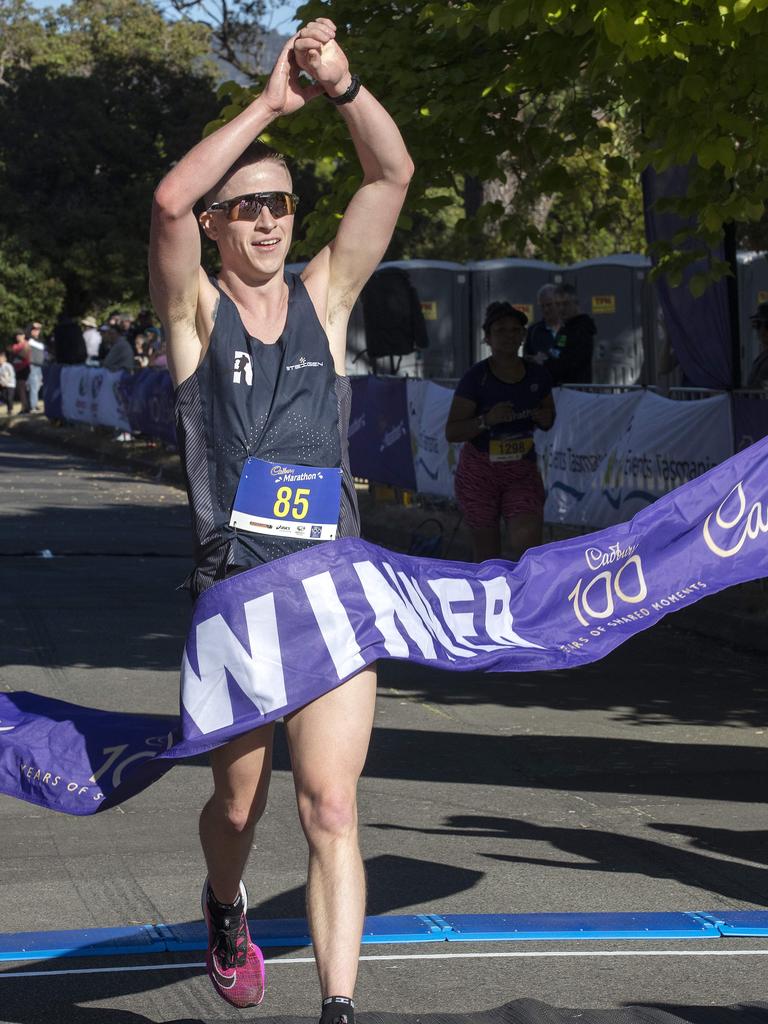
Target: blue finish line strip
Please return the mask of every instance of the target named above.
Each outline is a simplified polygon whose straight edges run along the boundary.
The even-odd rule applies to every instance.
[[[768,911],[749,911],[716,912],[599,913],[464,915],[406,915],[366,917],[362,944],[392,944],[434,942],[473,942],[500,941],[714,939],[732,936],[768,936]],[[0,934],[0,961],[23,960],[45,960],[63,957],[93,957],[198,951],[206,948],[206,932],[202,922],[81,930]],[[298,919],[248,920],[254,942],[263,947],[286,948],[308,946],[310,942],[306,920]]]

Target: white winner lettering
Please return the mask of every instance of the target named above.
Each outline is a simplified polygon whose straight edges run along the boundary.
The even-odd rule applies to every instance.
[[[475,658],[479,653],[522,648],[542,648],[514,630],[509,582],[502,576],[472,584],[468,580],[444,576],[421,582],[387,562],[353,561],[357,595],[353,598],[348,574],[335,579],[331,569],[297,581],[290,604],[296,619],[290,631],[280,623],[286,650],[281,650],[274,593],[269,592],[244,603],[236,621],[243,622],[245,637],[239,638],[220,612],[196,624],[193,645],[185,651],[182,666],[182,700],[185,709],[199,730],[205,734],[234,725],[235,714],[244,714],[232,704],[238,690],[253,704],[256,717],[274,716],[296,706],[295,676],[318,672],[329,657],[340,681],[360,671],[384,650],[392,657],[456,661]],[[105,751],[111,758],[101,771],[106,771],[126,753],[121,748]],[[296,657],[296,636],[300,636],[301,654]],[[298,693],[305,698],[308,691],[300,686]],[[296,600],[303,591],[304,603]]]
[[[250,650],[250,655],[219,613],[197,625],[196,636],[198,671],[194,670],[185,650],[181,672],[182,698],[185,708],[203,734],[233,724],[233,712],[227,679],[231,678],[262,714],[286,705],[286,697],[273,594],[269,593],[245,603],[243,608]]]

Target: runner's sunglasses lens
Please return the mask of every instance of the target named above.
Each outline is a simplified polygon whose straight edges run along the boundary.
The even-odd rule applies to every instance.
[[[266,192],[249,194],[213,204],[208,208],[208,212],[223,210],[227,212],[228,221],[242,220],[249,221],[256,220],[265,206],[276,219],[294,213],[298,204],[299,198],[296,194],[280,191],[270,191]]]

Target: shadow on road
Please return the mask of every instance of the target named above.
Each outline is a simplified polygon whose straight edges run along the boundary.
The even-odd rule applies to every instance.
[[[458,731],[438,732],[377,727],[365,769],[366,776],[385,778],[495,786],[535,787],[570,792],[642,794],[734,803],[764,803],[768,789],[768,747],[703,743],[669,743],[598,736],[506,735],[470,734]]]
[[[691,847],[757,863],[768,865],[768,830],[733,830],[685,824],[659,823],[649,823],[648,827],[656,831],[690,837]]]
[[[409,665],[406,673],[398,662],[382,662],[379,685],[393,689],[392,699],[402,699],[402,695],[448,707],[486,703],[507,708],[539,707],[569,711],[610,711],[615,722],[652,726],[684,724],[711,726],[728,725],[755,728],[768,727],[768,685],[763,668],[764,659],[682,634],[666,621],[631,639],[599,662],[563,671],[532,673],[446,673],[421,665]]]
[[[523,841],[532,841],[568,855],[565,860],[552,856],[541,857],[483,851],[481,856],[498,861],[563,868],[577,872],[613,872],[655,879],[673,879],[689,887],[701,889],[707,896],[716,893],[726,898],[768,907],[768,869],[713,857],[635,836],[582,827],[541,826],[525,820],[477,815],[456,815],[446,818],[444,827],[423,829],[384,823],[368,826],[384,831],[405,831],[434,836],[508,840],[517,844]],[[728,837],[732,837],[735,848],[744,851],[743,832],[718,830],[723,853],[743,857],[728,850]],[[757,854],[757,843],[764,842],[765,833],[752,833]],[[694,909],[706,911],[711,907],[703,905]],[[763,851],[759,859],[766,859]]]

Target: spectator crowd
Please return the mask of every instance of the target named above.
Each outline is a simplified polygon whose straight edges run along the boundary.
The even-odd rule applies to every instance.
[[[42,390],[44,365],[48,362],[70,365],[83,364],[115,371],[132,371],[148,367],[167,368],[165,347],[161,328],[156,325],[151,311],[144,309],[135,317],[114,310],[100,326],[94,317],[88,316],[78,320],[62,315],[48,335],[44,334],[43,324],[35,320],[15,332],[12,338],[0,351],[0,402],[10,415],[15,411],[24,414],[38,412]]]

